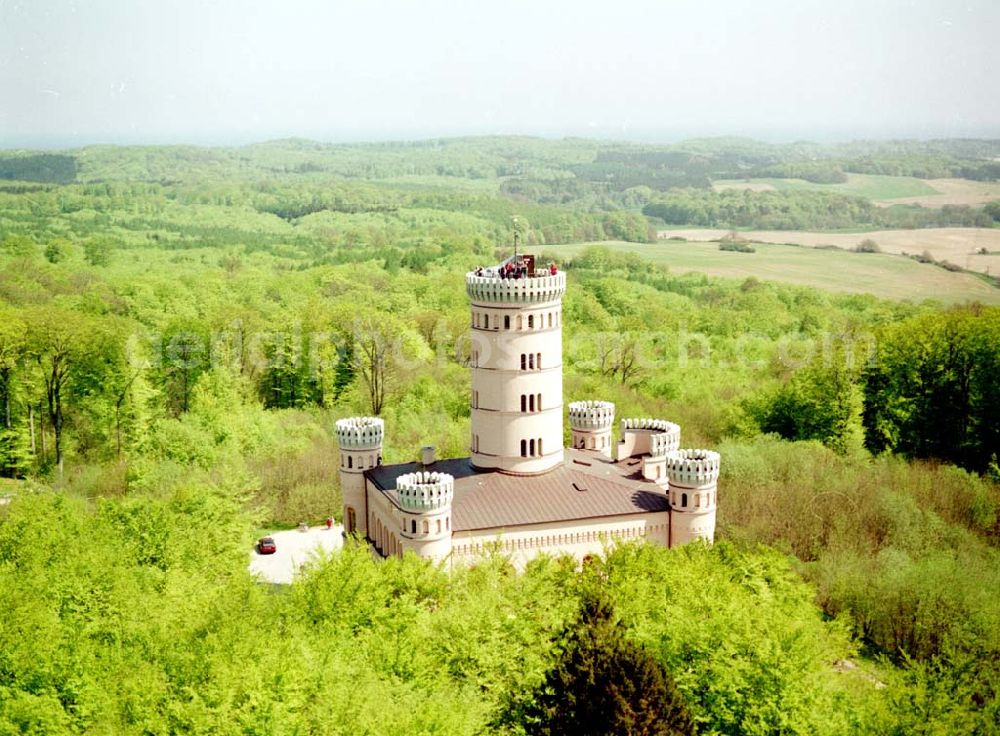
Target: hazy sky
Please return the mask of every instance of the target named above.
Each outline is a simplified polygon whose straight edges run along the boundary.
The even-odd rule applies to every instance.
[[[0,147],[120,142],[236,143],[295,135],[336,141],[499,133],[596,136],[667,141],[694,135],[745,134],[772,140],[955,136],[1000,137],[1000,0],[616,0],[612,1],[476,0],[0,0]]]

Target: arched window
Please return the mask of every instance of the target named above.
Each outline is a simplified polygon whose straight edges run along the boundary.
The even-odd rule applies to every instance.
[[[446,530],[450,531],[450,517],[446,517]]]
[[[438,519],[436,521],[436,533],[441,533],[442,530],[441,521],[442,520]]]
[[[353,458],[352,456],[348,456],[348,468],[353,468]]]
[[[687,506],[688,498],[686,493],[682,493],[681,507],[686,508]]]
[[[521,370],[526,370],[527,366],[527,355],[525,354],[521,354]]]
[[[539,438],[537,448],[538,446],[538,455],[541,456],[543,455],[542,446],[542,440],[543,439]]]
[[[542,367],[541,357],[541,353],[539,351],[536,356],[536,368],[540,370]]]
[[[496,330],[499,328],[499,316],[496,314],[494,314],[494,320],[493,318],[494,325],[493,329]]]
[[[528,357],[528,368],[532,370],[534,369],[535,365],[534,354],[529,354]]]
[[[489,314],[485,314],[484,317],[484,328],[488,328],[490,327],[489,320]]]
[[[509,315],[505,315],[504,318],[504,328],[509,330],[510,328],[510,319]]]
[[[423,520],[422,523],[422,532],[425,534],[429,533],[429,524],[427,520]]]
[[[534,326],[534,315],[528,315],[528,328],[533,330]]]
[[[521,330],[523,326],[522,323],[522,316],[518,314],[517,319],[517,330]]]
[[[553,327],[553,317],[552,312],[548,313],[548,327],[551,328]]]
[[[542,396],[540,392],[538,395],[537,393],[536,406],[538,411],[542,411]]]
[[[521,408],[521,412],[525,412],[526,410],[526,395],[521,395],[520,398]]]
[[[417,527],[416,520],[411,520],[411,533],[415,534],[417,530]]]
[[[694,508],[700,508],[701,496],[701,494],[694,494]]]
[[[527,457],[527,441],[522,439],[520,443],[521,447],[521,457]]]
[[[535,455],[535,440],[531,438],[530,443],[530,454],[533,458]]]
[[[535,411],[535,397],[536,396],[532,395],[529,398],[529,410],[533,412]],[[523,395],[522,398],[523,400]]]

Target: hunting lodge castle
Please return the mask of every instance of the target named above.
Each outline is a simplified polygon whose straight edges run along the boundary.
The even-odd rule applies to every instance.
[[[566,288],[566,276],[554,268],[536,269],[533,255],[515,255],[497,266],[467,273],[466,286],[471,304],[471,421],[470,458],[436,459],[433,448],[424,448],[419,462],[383,465],[384,420],[371,417],[344,418],[337,422],[345,533],[363,535],[384,556],[400,556],[409,550],[421,557],[453,561],[474,557],[495,546],[521,566],[539,553],[568,554],[580,559],[601,552],[605,543],[639,538],[668,547],[714,537],[720,457],[716,451],[680,448],[680,426],[660,419],[622,418],[619,443],[612,445],[615,404],[603,401],[576,401],[567,406],[572,447],[563,447],[561,300]]]

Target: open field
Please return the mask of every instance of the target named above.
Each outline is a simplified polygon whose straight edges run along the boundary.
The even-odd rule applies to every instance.
[[[934,179],[925,181],[938,193],[933,194],[878,200],[877,204],[887,206],[898,204],[912,204],[928,207],[940,207],[946,205],[978,206],[994,200],[1000,200],[1000,182],[983,182],[958,179]]]
[[[977,206],[1000,199],[1000,183],[975,181],[959,179],[936,179],[924,180],[911,177],[849,174],[846,182],[838,184],[818,184],[799,179],[759,178],[740,180],[717,180],[712,184],[714,191],[737,190],[766,191],[811,189],[831,191],[868,198],[880,206],[907,204],[935,208],[946,205]]]
[[[835,246],[849,251],[866,238],[874,240],[885,254],[921,254],[926,250],[937,260],[947,260],[969,270],[1000,276],[1000,228],[934,228],[909,230],[891,230],[855,233],[830,233],[799,231],[740,231],[741,236],[756,242],[810,246]],[[659,230],[659,238],[679,237],[691,241],[716,241],[730,231],[719,229],[688,229]],[[990,255],[981,255],[977,252],[985,248]]]
[[[900,198],[914,198],[938,196],[942,193],[923,180],[912,177],[853,174],[848,174],[846,182],[834,184],[819,184],[800,179],[768,178],[741,180],[720,180],[713,183],[713,188],[719,191],[726,189],[751,189],[755,191],[780,190],[824,190],[846,195],[859,196],[875,201],[889,200]]]
[[[867,293],[883,298],[917,301],[931,298],[946,303],[959,303],[976,300],[986,304],[1000,304],[1000,290],[971,274],[950,272],[935,266],[887,254],[865,254],[782,245],[760,244],[752,254],[720,251],[716,243],[698,242],[661,242],[654,244],[641,244],[613,241],[602,244],[617,250],[633,252],[680,273],[695,271],[715,276],[743,279],[749,277],[800,284],[838,292]],[[544,251],[566,256],[579,254],[588,244],[545,246]]]

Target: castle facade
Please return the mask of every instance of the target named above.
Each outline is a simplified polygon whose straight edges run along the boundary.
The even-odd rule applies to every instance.
[[[438,459],[428,446],[418,462],[383,465],[384,420],[371,416],[337,420],[345,533],[362,535],[384,556],[412,553],[437,560],[472,559],[489,549],[499,549],[520,566],[540,553],[569,554],[581,560],[620,540],[644,539],[667,548],[714,537],[720,457],[716,451],[680,448],[680,426],[661,419],[625,418],[620,421],[620,442],[612,446],[615,405],[602,401],[577,401],[564,408],[562,390],[562,301],[567,277],[553,268],[537,269],[532,255],[516,255],[497,266],[468,273],[465,280],[471,306],[471,430],[469,458]],[[564,415],[570,421],[571,447],[563,447]]]

